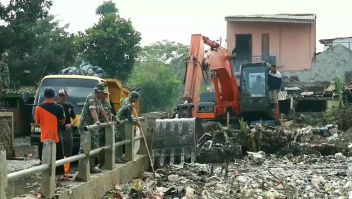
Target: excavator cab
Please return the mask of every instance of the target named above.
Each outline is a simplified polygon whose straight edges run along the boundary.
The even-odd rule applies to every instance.
[[[240,83],[240,93],[241,91],[240,100],[240,105],[241,115],[246,121],[265,120],[269,120],[273,119],[273,111],[270,105],[268,90],[268,73],[271,65],[265,62],[260,63],[250,63],[242,64],[241,68]]]

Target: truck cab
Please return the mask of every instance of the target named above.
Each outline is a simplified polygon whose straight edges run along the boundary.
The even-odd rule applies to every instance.
[[[125,98],[129,96],[130,91],[122,87],[121,82],[115,79],[104,79],[97,77],[92,76],[70,75],[48,75],[43,78],[37,90],[34,101],[32,112],[32,123],[36,122],[34,118],[35,107],[44,101],[44,90],[46,87],[50,87],[54,89],[56,93],[63,88],[67,90],[68,94],[67,101],[73,105],[77,120],[75,124],[72,126],[73,132],[73,154],[77,154],[79,149],[80,143],[80,135],[78,134],[77,127],[82,110],[83,106],[88,95],[92,93],[95,86],[99,83],[103,81],[107,83],[109,92],[109,99],[115,110],[118,111],[121,105],[120,102],[121,98]],[[41,130],[39,126],[31,127],[31,140],[30,138],[31,145],[35,145],[39,144],[40,140]],[[26,99],[29,94],[25,92],[23,96],[24,102],[29,101]],[[137,112],[139,112],[138,103],[137,101],[136,108]]]

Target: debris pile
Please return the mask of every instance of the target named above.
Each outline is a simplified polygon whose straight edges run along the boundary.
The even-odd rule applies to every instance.
[[[83,60],[80,66],[78,67],[73,66],[66,68],[62,69],[60,72],[60,74],[65,75],[79,75],[94,76],[102,78],[104,75],[104,71],[101,67],[97,66],[93,66],[89,63],[88,62]]]
[[[224,127],[217,123],[207,123],[204,127],[206,134],[198,143],[198,151],[200,151],[196,159],[198,163],[223,163],[227,161],[231,161],[236,158],[241,158],[248,151],[256,152],[259,151],[263,151],[269,154],[277,154],[284,155],[291,153],[295,155],[308,154],[316,154],[331,155],[340,152],[344,155],[348,155],[352,152],[348,146],[352,143],[352,129],[349,131],[343,132],[339,130],[337,125],[328,125],[321,127],[306,126],[297,128],[292,126],[292,122],[288,122],[278,126],[266,126],[258,124],[249,127],[245,122],[240,122],[241,130],[235,130],[225,127]]]
[[[352,128],[348,129],[351,123],[348,122],[352,117],[345,118],[351,111],[335,110],[318,118],[309,118],[302,115],[289,121],[281,121],[280,125],[272,126],[257,123],[251,126],[241,120],[240,125],[240,130],[231,129],[214,122],[203,124],[205,135],[197,141],[197,150],[196,163],[163,167],[156,170],[155,176],[151,173],[146,173],[138,179],[126,184],[116,186],[114,190],[107,194],[105,198],[136,198],[169,199],[173,198],[186,199],[255,198],[277,198],[281,199],[290,198],[352,198],[352,183],[350,178],[352,171],[352,158],[348,158],[352,153]]]
[[[242,160],[238,160],[228,165],[228,172],[223,172],[224,168],[224,164],[216,164],[212,165],[202,164],[190,164],[170,166],[157,170],[155,176],[151,173],[146,173],[138,179],[126,184],[117,186],[110,192],[106,196],[106,198],[133,198],[170,199],[174,198],[185,199],[207,199],[260,198],[278,198],[282,199],[287,198],[345,198],[352,197],[351,186],[347,164],[347,158],[339,153],[331,156],[309,155],[294,156],[291,154],[284,156],[267,155],[263,152],[256,153],[252,152]]]

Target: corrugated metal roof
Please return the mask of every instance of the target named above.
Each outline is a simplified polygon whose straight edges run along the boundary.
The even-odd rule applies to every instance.
[[[352,37],[337,37],[335,38],[325,39],[321,39],[318,41],[322,44],[327,44],[331,43],[335,40],[347,39],[351,39]]]
[[[226,16],[226,18],[250,18],[267,19],[280,19],[297,20],[310,20],[315,21],[316,17],[316,15],[314,14],[310,14],[306,13],[308,14],[261,14],[243,15],[238,15]]]

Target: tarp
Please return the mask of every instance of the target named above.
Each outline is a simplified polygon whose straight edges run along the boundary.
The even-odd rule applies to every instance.
[[[97,66],[93,66],[88,62],[83,60],[79,67],[72,66],[70,67],[65,68],[60,71],[60,74],[65,75],[81,75],[94,76],[98,77],[103,78],[104,74],[104,70],[101,67]]]

